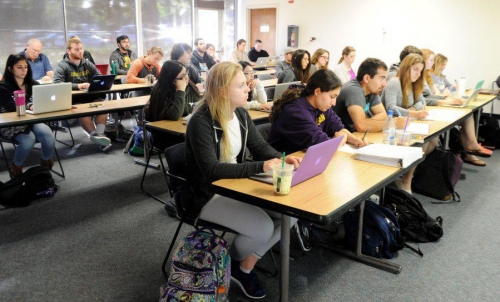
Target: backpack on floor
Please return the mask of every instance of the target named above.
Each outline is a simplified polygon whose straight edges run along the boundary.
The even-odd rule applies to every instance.
[[[442,224],[443,220],[440,216],[434,219],[426,212],[419,200],[407,192],[394,187],[386,187],[385,190],[384,201],[384,205],[393,211],[397,218],[400,226],[403,238],[407,241],[421,243],[434,242],[443,236]]]
[[[230,283],[230,259],[227,242],[222,238],[216,235],[213,230],[205,228],[190,232],[179,244],[175,250],[172,257],[170,272],[167,283],[160,288],[161,302],[176,301],[215,301],[216,294],[219,287],[223,287],[226,293],[228,292]]]
[[[458,203],[460,200],[460,196],[454,189],[454,187],[460,178],[460,173],[463,162],[461,158],[449,151],[443,150],[436,148],[433,152],[426,156],[425,160],[417,166],[412,181],[412,190],[420,194],[440,200],[448,201],[452,199]],[[440,202],[432,202],[435,203],[442,203]]]
[[[365,203],[363,223],[362,242],[362,253],[373,257],[391,259],[400,250],[405,246],[404,242],[398,222],[393,212],[388,208],[376,204],[368,200]],[[357,206],[345,214],[343,219],[345,228],[345,244],[347,248],[354,250],[356,246],[358,229],[359,215],[359,206]]]
[[[51,172],[48,168],[40,166],[35,166],[28,169],[20,175],[4,183],[0,183],[0,203],[8,207],[21,207],[28,206],[31,201],[41,197],[52,196],[57,191],[58,187],[54,182]]]
[[[488,146],[493,146],[497,149],[500,148],[500,128],[499,121],[495,117],[485,116],[481,116],[479,123],[479,136],[481,140],[483,145]]]

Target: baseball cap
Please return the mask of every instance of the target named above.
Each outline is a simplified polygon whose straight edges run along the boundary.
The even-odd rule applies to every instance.
[[[287,53],[293,52],[291,53],[295,52],[296,49],[295,48],[287,47],[289,48],[285,48],[284,53],[284,55],[289,54]]]

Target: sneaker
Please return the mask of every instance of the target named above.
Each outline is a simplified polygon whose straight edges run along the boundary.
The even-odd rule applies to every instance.
[[[305,224],[300,221],[298,221],[293,227],[294,230],[296,234],[297,239],[303,251],[310,251],[311,249],[310,241],[311,235],[310,230],[307,224]]]
[[[239,262],[232,261],[231,266],[231,280],[237,284],[246,296],[252,299],[263,299],[266,295],[265,289],[260,286],[258,280],[257,276],[253,270],[248,274],[241,272]]]
[[[95,143],[103,147],[107,147],[111,145],[111,140],[104,135],[102,134],[94,134],[90,136],[90,140]]]

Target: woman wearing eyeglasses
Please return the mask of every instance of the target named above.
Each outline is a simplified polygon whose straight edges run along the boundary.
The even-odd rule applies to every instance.
[[[157,83],[153,88],[149,101],[145,108],[146,119],[151,122],[161,120],[171,120],[178,121],[181,117],[189,115],[192,111],[194,106],[200,99],[200,95],[196,86],[189,78],[186,68],[180,63],[176,61],[170,60],[163,64]],[[158,134],[153,133],[153,138],[155,145],[163,148],[168,146]]]
[[[322,69],[328,69],[329,57],[329,52],[324,49],[320,48],[316,50],[312,56],[311,63],[310,73],[311,75],[316,71]]]
[[[356,52],[354,48],[350,46],[346,46],[342,52],[342,56],[339,61],[337,66],[335,67],[334,72],[339,78],[343,84],[348,81],[356,78],[356,74],[352,68],[352,65],[354,61],[356,56]]]
[[[238,61],[243,70],[243,72],[246,78],[246,83],[250,90],[248,96],[247,104],[242,107],[249,109],[257,109],[270,110],[271,106],[267,105],[267,95],[263,86],[259,79],[254,78],[255,73],[251,64],[245,61]]]

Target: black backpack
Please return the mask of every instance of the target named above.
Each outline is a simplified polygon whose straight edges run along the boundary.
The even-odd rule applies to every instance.
[[[443,236],[443,232],[442,225],[443,219],[439,216],[435,219],[429,216],[428,214],[417,199],[407,192],[393,187],[386,187],[385,190],[384,201],[384,205],[393,211],[397,218],[400,226],[403,238],[407,241],[421,243],[434,242]]]
[[[12,179],[5,183],[0,183],[0,204],[9,207],[21,207],[28,206],[31,201],[41,197],[54,195],[58,188],[53,179],[50,171],[48,168],[40,166],[36,166],[30,168],[19,176]]]
[[[423,195],[447,202],[455,201],[460,203],[460,196],[454,189],[454,187],[460,178],[460,173],[463,162],[461,158],[449,151],[436,148],[432,153],[428,154],[423,162],[418,165],[415,171],[412,181],[412,190]],[[443,201],[436,201],[435,203],[443,203]]]
[[[479,124],[479,136],[481,140],[483,145],[488,146],[493,146],[497,149],[500,148],[500,126],[498,121],[495,117],[481,116]]]
[[[405,247],[404,240],[401,234],[398,222],[393,212],[387,208],[376,204],[371,201],[367,200],[365,204],[363,223],[362,253],[373,257],[391,259],[400,250]],[[359,220],[359,206],[347,212],[343,217],[345,229],[345,241],[346,248],[353,250],[356,246]]]

